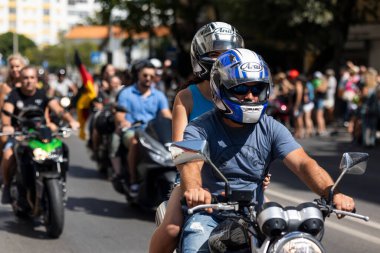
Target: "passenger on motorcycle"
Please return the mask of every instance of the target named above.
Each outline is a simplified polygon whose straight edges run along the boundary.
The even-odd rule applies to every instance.
[[[62,68],[58,70],[57,75],[56,74],[57,79],[50,82],[49,84],[49,88],[47,94],[50,97],[55,97],[53,96],[60,97],[68,97],[70,92],[72,96],[76,95],[78,90],[76,86],[70,79],[66,77],[66,70]]]
[[[206,140],[209,144],[209,157],[222,172],[229,181],[232,189],[245,189],[256,193],[252,202],[257,203],[257,207],[261,206],[264,200],[262,184],[270,163],[276,159],[281,159],[287,167],[299,177],[312,191],[321,196],[327,197],[333,181],[329,174],[307,155],[285,126],[265,114],[272,83],[270,71],[263,58],[254,52],[246,49],[233,49],[219,56],[212,68],[210,81],[212,94],[216,109],[206,113],[190,122],[184,131],[184,140]],[[181,176],[181,188],[188,207],[211,203],[212,195],[221,195],[224,190],[224,182],[216,178],[211,167],[202,161],[191,161],[177,166]],[[208,238],[213,229],[224,220],[218,213],[207,210],[186,217],[182,233],[181,248],[183,252],[209,252],[208,245]],[[337,208],[346,211],[352,211],[355,206],[353,199],[339,192],[334,192],[333,201]]]
[[[137,82],[121,91],[118,100],[118,105],[126,109],[126,112],[117,111],[115,116],[117,132],[121,132],[122,129],[129,128],[135,123],[139,121],[143,122],[142,127],[145,127],[148,122],[156,117],[160,114],[164,117],[171,119],[172,116],[169,108],[167,99],[163,93],[155,88],[151,87],[155,73],[155,67],[148,61],[140,64],[137,73]],[[131,197],[136,197],[138,192],[139,187],[136,174],[136,167],[139,161],[138,143],[133,130],[131,130],[125,133],[126,142],[122,142],[126,144],[128,151],[128,157],[127,157],[129,177],[129,192]],[[119,137],[114,135],[113,143],[120,143]],[[114,168],[116,173],[121,172]]]
[[[179,91],[175,98],[173,107],[172,136],[173,141],[179,141],[183,139],[183,133],[187,123],[204,113],[213,109],[215,104],[212,101],[209,78],[212,65],[220,54],[231,48],[244,47],[243,39],[236,29],[232,26],[223,22],[212,22],[201,27],[194,36],[191,45],[191,61],[195,80],[191,81],[189,86]],[[163,221],[156,230],[153,235],[150,243],[149,252],[173,252],[177,245],[178,241],[178,237],[183,221],[182,211],[180,201],[182,195],[179,185],[173,189],[168,202],[165,215]],[[219,31],[225,29],[226,34],[220,36]]]
[[[79,127],[79,123],[67,112],[60,106],[57,100],[49,99],[43,91],[37,89],[38,78],[37,69],[31,66],[26,66],[21,71],[21,81],[22,79],[21,87],[13,89],[5,101],[3,109],[4,110],[17,116],[23,108],[30,106],[37,106],[45,111],[48,107],[49,108],[58,115],[70,124],[71,128],[76,129]],[[7,141],[3,149],[3,157],[1,162],[1,166],[3,170],[3,190],[1,203],[5,204],[10,204],[10,192],[9,185],[12,175],[11,169],[15,162],[13,147],[16,140],[11,137]],[[2,133],[13,133],[18,123],[2,112],[1,118],[3,123],[2,128]]]
[[[18,54],[13,54],[15,55],[10,55],[7,60],[8,64],[8,74],[6,79],[4,83],[0,84],[0,108],[3,108],[3,106],[6,96],[11,92],[14,87],[19,87],[21,84],[21,80],[20,71],[26,64],[25,58]],[[0,141],[0,149],[2,150],[3,146],[6,142],[6,138],[1,136]],[[2,169],[0,167],[0,173]]]
[[[5,98],[14,87],[19,87],[21,83],[21,80],[20,71],[26,64],[25,59],[20,55],[16,54],[8,57],[7,61],[8,63],[8,74],[7,78],[4,83],[0,84],[0,108],[2,108],[4,101]]]

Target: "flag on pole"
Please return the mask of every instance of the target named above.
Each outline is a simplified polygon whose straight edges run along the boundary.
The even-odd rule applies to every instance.
[[[75,63],[79,70],[82,80],[82,91],[77,102],[76,109],[77,109],[78,121],[80,124],[80,129],[79,136],[82,140],[86,140],[85,125],[87,120],[89,116],[89,111],[91,104],[92,100],[97,97],[97,92],[96,92],[93,78],[81,61],[79,54],[77,50],[75,50],[74,59]]]

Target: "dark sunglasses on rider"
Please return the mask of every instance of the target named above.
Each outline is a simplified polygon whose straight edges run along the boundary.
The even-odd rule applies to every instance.
[[[149,78],[147,77],[151,78],[154,78],[155,76],[154,75],[146,74],[144,72],[143,77],[145,78]]]
[[[229,92],[234,94],[237,95],[246,95],[249,91],[251,92],[253,96],[258,96],[266,89],[267,85],[262,83],[258,84],[257,84],[250,86],[242,84],[237,86],[231,87],[233,88],[228,89]]]

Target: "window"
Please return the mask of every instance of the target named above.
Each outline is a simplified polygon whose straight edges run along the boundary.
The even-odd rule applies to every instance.
[[[68,3],[68,5],[74,5],[82,3],[83,4],[85,4],[89,1],[85,0],[69,0]]]

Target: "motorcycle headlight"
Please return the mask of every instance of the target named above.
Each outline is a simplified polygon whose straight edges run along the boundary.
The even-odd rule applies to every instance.
[[[324,219],[322,213],[318,207],[318,206],[312,203],[302,203],[304,204],[300,204],[297,208],[301,217],[301,223],[298,230],[309,233],[314,236],[318,235],[322,230],[323,232],[324,224]]]
[[[258,214],[257,220],[261,231],[266,235],[270,237],[282,235],[281,234],[288,229],[287,221],[283,207],[277,203],[273,202],[266,202],[268,203],[264,203],[261,210]]]
[[[285,236],[275,243],[273,252],[278,253],[295,253],[293,252],[302,253],[324,253],[325,251],[321,244],[315,239],[311,237],[306,235],[306,236],[303,234],[298,233],[294,234],[290,234],[286,236]]]
[[[42,161],[46,160],[49,156],[49,153],[44,150],[40,148],[37,148],[33,150],[33,155],[35,160],[38,161]]]

